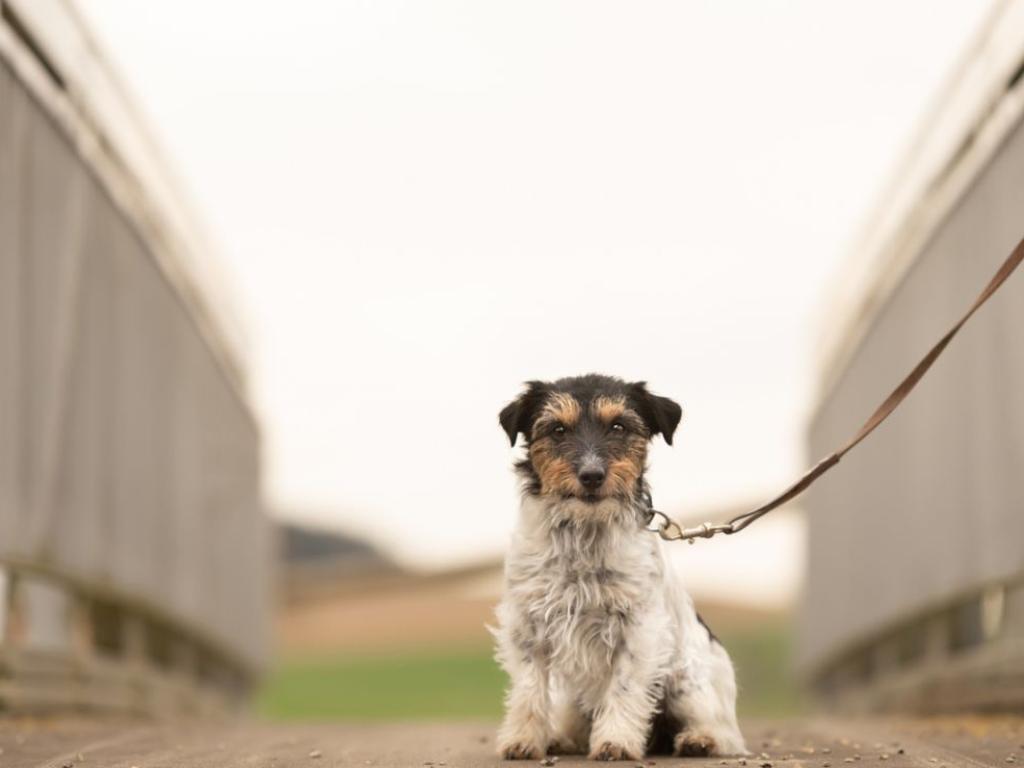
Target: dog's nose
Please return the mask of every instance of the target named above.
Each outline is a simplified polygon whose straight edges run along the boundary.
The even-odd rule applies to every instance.
[[[583,486],[590,490],[598,488],[605,481],[605,473],[603,469],[597,468],[587,468],[580,471],[578,475],[578,479]]]

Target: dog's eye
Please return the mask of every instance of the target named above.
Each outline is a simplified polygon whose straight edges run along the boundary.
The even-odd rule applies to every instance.
[[[553,433],[557,435],[561,435],[565,434],[566,430],[564,425],[559,424],[553,427]]]
[[[625,431],[625,428],[623,424],[619,422],[613,422],[610,429],[614,432],[621,433]]]

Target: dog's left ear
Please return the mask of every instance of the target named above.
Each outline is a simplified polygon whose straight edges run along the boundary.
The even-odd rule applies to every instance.
[[[513,401],[503,408],[499,415],[499,422],[510,440],[511,445],[515,446],[519,432],[528,437],[531,432],[534,418],[547,393],[546,385],[540,381],[531,381],[526,383],[526,388],[517,399]]]
[[[632,398],[636,402],[638,412],[643,419],[652,436],[662,434],[666,443],[672,446],[673,436],[682,416],[682,409],[680,405],[669,398],[651,394],[647,389],[645,382],[637,382],[630,386]]]

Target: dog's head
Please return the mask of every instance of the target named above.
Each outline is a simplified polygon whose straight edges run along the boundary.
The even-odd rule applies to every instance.
[[[500,412],[499,421],[514,446],[520,433],[526,437],[528,456],[518,467],[530,479],[530,492],[594,503],[612,497],[627,499],[636,495],[645,469],[648,443],[658,433],[670,444],[682,414],[680,406],[670,399],[650,394],[644,382],[629,383],[614,377],[591,374],[551,382],[531,381],[521,395]]]

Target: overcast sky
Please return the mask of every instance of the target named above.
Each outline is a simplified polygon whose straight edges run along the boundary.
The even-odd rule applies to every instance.
[[[804,468],[803,434],[816,376],[812,345],[823,316],[820,298],[926,108],[985,16],[989,2],[923,0],[836,2],[487,2],[256,2],[80,0],[80,5],[121,70],[216,240],[250,333],[253,394],[264,424],[267,498],[286,513],[367,534],[404,558],[424,564],[473,559],[500,551],[517,510],[510,449],[495,417],[524,380],[596,371],[649,381],[653,390],[681,401],[686,413],[675,447],[655,445],[650,476],[659,506],[684,514],[772,494]],[[851,429],[867,414],[850,414]]]

